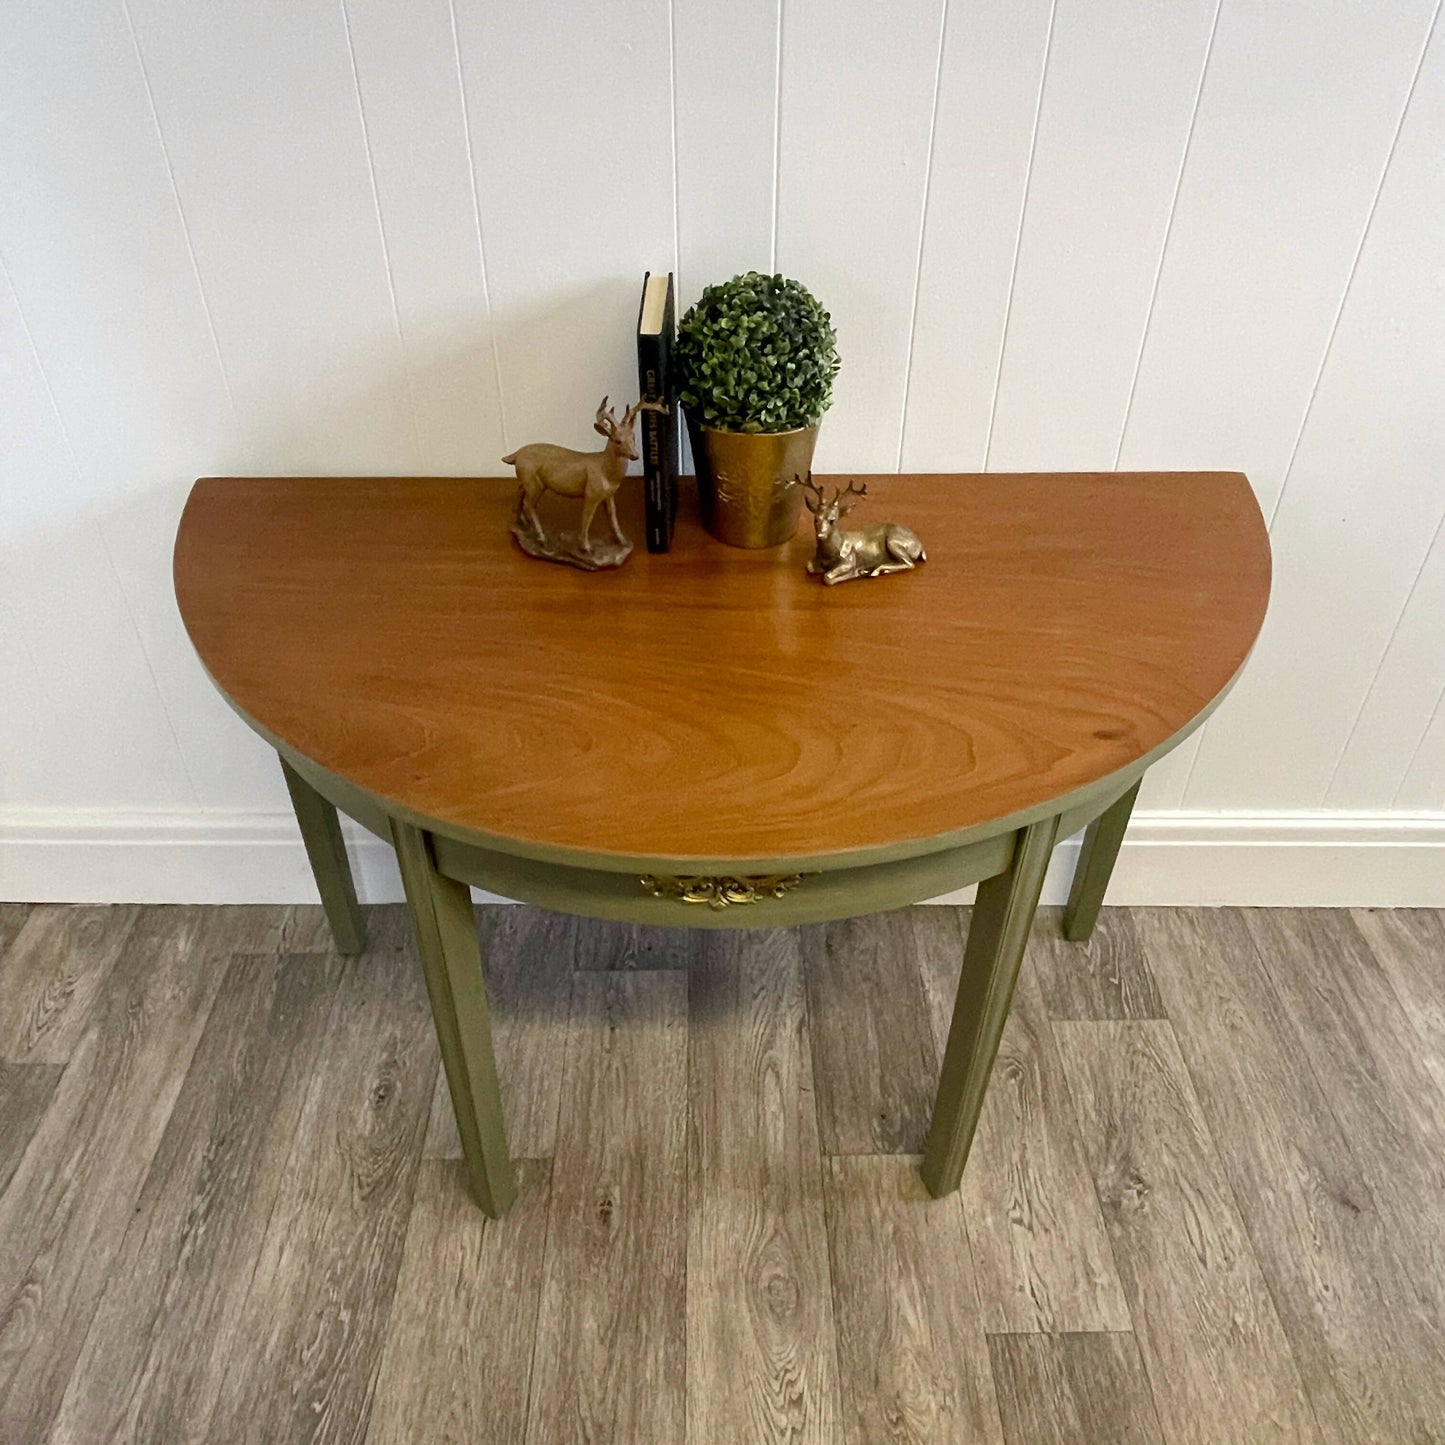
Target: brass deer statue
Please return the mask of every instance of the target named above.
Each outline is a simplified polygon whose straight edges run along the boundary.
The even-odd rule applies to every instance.
[[[823,488],[814,482],[810,473],[806,479],[795,477],[794,482],[805,489],[804,503],[813,517],[817,544],[815,555],[806,568],[810,574],[821,575],[825,584],[831,585],[853,579],[879,576],[912,569],[927,558],[921,541],[913,531],[897,523],[880,523],[855,531],[840,530],[839,523],[867,493],[866,486],[850,481],[846,490],[835,489],[831,500],[826,498]]]
[[[519,483],[513,532],[528,552],[554,560],[570,561],[577,565],[619,565],[631,552],[631,544],[621,531],[614,497],[627,473],[628,463],[639,459],[633,431],[637,415],[647,404],[640,401],[617,418],[604,396],[594,418],[593,428],[607,440],[600,452],[583,452],[548,443],[527,444],[501,460],[515,467]],[[546,534],[537,511],[537,503],[546,490],[564,497],[582,499],[580,537],[555,547]],[[595,557],[589,531],[596,511],[605,504],[616,546],[608,549],[606,557]]]

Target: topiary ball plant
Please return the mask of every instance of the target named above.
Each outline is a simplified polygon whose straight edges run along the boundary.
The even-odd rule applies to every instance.
[[[752,433],[776,433],[814,425],[831,404],[833,382],[840,364],[830,316],[805,287],[793,279],[750,272],[707,288],[681,321],[675,352],[680,399],[695,421],[709,428]]]

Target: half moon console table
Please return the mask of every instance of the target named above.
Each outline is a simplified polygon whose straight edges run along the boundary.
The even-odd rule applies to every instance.
[[[337,947],[360,950],[364,934],[336,813],[339,809],[396,847],[470,1179],[482,1209],[500,1216],[514,1195],[469,885],[559,910],[655,925],[766,927],[860,915],[979,884],[922,1172],[936,1196],[959,1185],[1050,855],[1058,840],[1088,826],[1064,923],[1071,939],[1090,933],[1144,772],[1214,710],[1241,669],[1264,618],[1271,574],[1267,533],[1249,483],[1238,473],[882,475],[869,478],[870,519],[897,518],[923,536],[929,560],[915,572],[828,588],[804,574],[811,536],[767,552],[734,551],[684,524],[669,555],[635,554],[620,571],[588,574],[527,559],[507,535],[515,484],[509,479],[210,478],[195,483],[175,543],[175,586],[181,613],[204,667],[238,714],[277,750]],[[623,509],[629,535],[642,536],[638,486]]]

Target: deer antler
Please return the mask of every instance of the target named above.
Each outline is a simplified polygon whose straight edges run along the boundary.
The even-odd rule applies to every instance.
[[[846,489],[839,491],[836,500],[841,501],[851,495],[855,495],[861,499],[867,495],[866,483],[861,485],[851,479]]]
[[[795,474],[793,480],[794,484],[802,487],[813,494],[813,497],[804,496],[805,507],[814,515],[818,515],[825,503],[824,493],[822,487],[814,482],[810,471],[806,479]]]
[[[618,423],[609,406],[609,398],[605,395],[597,410],[594,420],[594,429],[604,436],[612,435]]]
[[[621,425],[625,426],[634,420],[643,410],[659,412],[665,414],[669,411],[665,403],[640,398],[635,404],[626,408],[622,420]]]

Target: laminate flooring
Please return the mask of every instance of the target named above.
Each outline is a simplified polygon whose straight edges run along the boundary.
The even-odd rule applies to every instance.
[[[820,927],[755,932],[651,931],[499,906],[478,910],[520,1195],[506,1221],[486,1221],[467,1196],[422,981],[402,909],[370,908],[367,952],[337,956],[317,908],[0,906],[0,1442],[372,1441],[731,1445],[735,1442],[1445,1442],[1445,914],[1430,911],[1106,910],[1090,944],[1066,944],[1049,909],[1036,926],[962,1191],[933,1202],[916,1176],[968,920],[967,910],[930,906]]]

